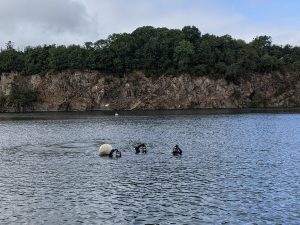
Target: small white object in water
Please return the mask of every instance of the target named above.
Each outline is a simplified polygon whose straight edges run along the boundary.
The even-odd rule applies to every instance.
[[[100,146],[99,151],[99,156],[108,156],[112,150],[112,146],[109,144],[104,144]]]
[[[115,113],[115,117],[119,116],[119,115],[116,111]]]

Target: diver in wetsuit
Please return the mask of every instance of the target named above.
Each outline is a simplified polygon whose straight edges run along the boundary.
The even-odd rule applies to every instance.
[[[175,145],[173,149],[172,153],[174,156],[178,155],[182,155],[182,151],[179,147],[178,145]]]
[[[109,155],[110,158],[113,158],[115,152],[115,157],[118,158],[122,157],[121,156],[121,151],[120,151],[117,149],[112,149]]]
[[[146,152],[147,154],[147,149],[144,143],[142,144],[141,144],[136,147],[135,148],[136,154],[139,154],[141,152],[145,154]]]

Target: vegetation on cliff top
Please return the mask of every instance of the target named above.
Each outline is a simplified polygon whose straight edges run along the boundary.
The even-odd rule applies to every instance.
[[[99,40],[94,43],[90,42],[86,42],[84,46],[74,45],[67,46],[61,45],[48,45],[32,47],[27,47],[22,51],[14,49],[12,43],[8,41],[6,49],[0,51],[0,73],[16,71],[26,75],[71,69],[81,70],[86,69],[95,70],[112,73],[129,73],[135,70],[141,70],[150,75],[173,74],[178,74],[185,73],[198,76],[206,75],[215,78],[225,78],[226,80],[238,83],[241,78],[245,78],[254,73],[266,73],[276,71],[300,71],[300,47],[284,46],[273,45],[269,36],[259,36],[249,43],[242,40],[237,40],[228,35],[222,36],[217,36],[209,34],[202,34],[196,27],[187,26],[181,29],[154,28],[150,26],[145,27],[141,27],[130,33],[113,34],[106,39]]]

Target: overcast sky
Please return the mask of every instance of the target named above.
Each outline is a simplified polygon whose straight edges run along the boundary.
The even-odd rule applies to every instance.
[[[271,35],[275,44],[285,44],[300,45],[300,1],[296,0],[0,0],[0,46],[4,46],[10,39],[16,47],[32,46],[44,44],[82,44],[87,41],[94,41],[104,38],[113,33],[131,32],[138,27],[148,25],[157,27],[180,28],[186,25],[195,25],[204,33],[212,33],[218,35],[230,34],[235,38],[240,38],[250,42],[256,35]]]

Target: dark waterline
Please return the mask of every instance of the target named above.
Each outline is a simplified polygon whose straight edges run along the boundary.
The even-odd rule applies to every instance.
[[[300,224],[300,114],[265,114],[177,115],[168,116],[160,111],[153,116],[143,114],[139,116],[128,115],[121,112],[119,117],[112,116],[112,112],[101,116],[98,112],[78,113],[0,114],[0,224],[162,224]],[[97,153],[99,146],[104,143],[109,143],[123,151],[123,158],[116,160],[98,157]],[[149,149],[148,155],[135,155],[133,146],[144,141]],[[174,144],[179,144],[183,151],[183,157],[174,157],[169,153]]]
[[[109,116],[113,116],[117,111],[119,115],[124,116],[162,116],[195,115],[217,115],[250,114],[256,113],[287,114],[300,114],[300,108],[250,108],[238,109],[234,108],[214,109],[207,108],[197,109],[184,109],[152,110],[123,110],[119,111],[107,110],[81,111],[73,111],[67,112],[63,111],[53,112],[38,112],[16,113],[0,113],[0,120],[20,120],[24,119],[27,120],[31,119],[35,120],[52,119],[85,118],[90,117]]]

